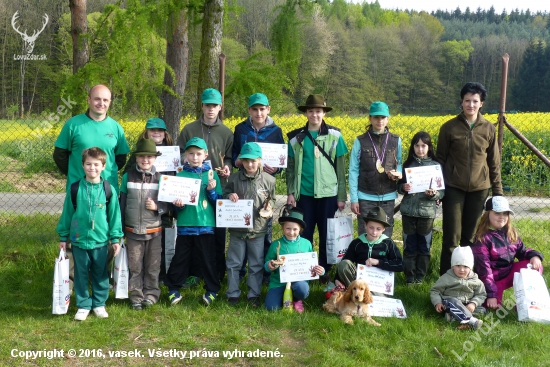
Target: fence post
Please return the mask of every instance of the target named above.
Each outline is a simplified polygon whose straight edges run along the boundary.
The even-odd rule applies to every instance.
[[[219,56],[219,65],[220,69],[219,84],[219,90],[221,94],[222,98],[222,107],[219,114],[220,119],[223,121],[224,115],[224,106],[225,108],[224,100],[225,78],[225,63],[226,55],[222,52]]]
[[[498,143],[499,151],[502,158],[502,153],[503,135],[504,131],[503,129],[505,113],[506,103],[507,81],[508,68],[509,60],[509,56],[506,52],[502,57],[502,67],[501,90],[501,95],[499,108],[498,127]]]

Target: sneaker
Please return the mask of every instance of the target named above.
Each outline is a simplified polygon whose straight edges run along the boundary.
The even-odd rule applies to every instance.
[[[100,306],[102,307],[97,307],[93,309],[93,313],[94,313],[96,317],[101,318],[108,318],[108,314],[104,306]]]
[[[74,320],[79,321],[85,321],[90,312],[90,310],[86,309],[78,309],[78,310],[74,318]]]
[[[293,304],[294,310],[299,313],[303,313],[304,312],[304,308],[303,303],[300,299],[299,301],[295,301]]]
[[[259,297],[249,297],[248,300],[249,305],[254,308],[255,308],[259,307],[260,303],[260,301]]]
[[[453,317],[452,316],[449,312],[446,312],[444,316],[445,316],[445,321],[450,322],[454,321]]]
[[[195,276],[189,276],[186,280],[185,285],[184,283],[183,288],[192,288],[199,284],[199,278]]]
[[[423,284],[424,279],[422,278],[417,278],[419,279],[415,279],[414,283],[418,285]]]
[[[170,305],[172,306],[175,305],[181,301],[182,297],[179,291],[175,290],[170,290],[169,293],[168,300],[170,301]]]
[[[477,320],[470,324],[474,330],[476,330],[480,329],[483,323],[483,321],[479,319],[477,319]]]
[[[407,286],[412,286],[416,283],[415,282],[414,278],[407,278],[406,281]]]
[[[132,306],[131,304],[132,309],[138,311],[142,310],[142,304],[140,303],[132,303]]]
[[[232,305],[236,305],[239,301],[239,297],[229,297],[228,299],[228,303]]]
[[[208,292],[204,294],[202,298],[203,301],[206,305],[207,306],[211,305],[213,303],[217,296],[214,292]]]
[[[149,299],[144,299],[141,303],[142,307],[144,308],[148,308],[154,305],[154,302]]]

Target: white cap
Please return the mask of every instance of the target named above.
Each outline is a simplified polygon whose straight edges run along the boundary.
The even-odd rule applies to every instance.
[[[491,198],[490,198],[486,201],[485,208],[486,212],[492,210],[498,213],[507,212],[514,214],[514,213],[510,208],[508,200],[503,196],[495,196]]]
[[[470,246],[459,246],[461,247],[456,247],[452,253],[451,262],[451,266],[462,265],[467,267],[473,270],[474,262],[474,258],[473,253]]]

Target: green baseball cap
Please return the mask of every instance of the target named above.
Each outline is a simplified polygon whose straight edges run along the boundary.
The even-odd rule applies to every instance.
[[[148,129],[162,129],[167,130],[165,122],[160,118],[151,118],[147,120],[145,128]]]
[[[208,151],[207,145],[205,141],[202,139],[197,137],[193,137],[188,141],[187,142],[185,146],[185,150],[192,146],[197,147],[206,151]]]
[[[249,97],[249,100],[248,107],[251,107],[255,105],[269,106],[269,102],[267,97],[265,94],[259,93],[255,93]]]
[[[201,101],[204,104],[209,104],[222,105],[222,98],[221,94],[218,90],[211,88],[209,88],[204,90],[202,94]]]
[[[381,116],[390,117],[389,108],[387,104],[383,102],[379,101],[377,101],[372,103],[370,107],[369,114],[371,116]]]
[[[262,158],[262,152],[261,148],[257,143],[253,142],[249,142],[245,144],[242,146],[239,157],[241,159],[253,159]]]

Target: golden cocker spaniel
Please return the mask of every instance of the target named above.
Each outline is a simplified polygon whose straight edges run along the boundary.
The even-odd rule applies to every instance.
[[[323,304],[323,308],[326,312],[339,314],[342,321],[347,324],[353,324],[353,320],[352,317],[357,317],[362,319],[372,325],[377,326],[381,325],[370,317],[368,304],[374,302],[367,283],[362,280],[355,280],[350,284],[345,292],[336,292]]]

